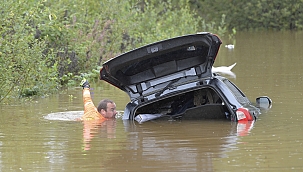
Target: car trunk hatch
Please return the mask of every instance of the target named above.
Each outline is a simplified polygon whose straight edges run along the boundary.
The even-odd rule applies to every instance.
[[[104,63],[103,67],[100,71],[100,79],[105,81],[117,87],[127,93],[131,100],[138,99],[139,97],[143,98],[151,94],[161,93],[161,91],[170,86],[173,81],[175,85],[181,85],[184,83],[189,83],[200,78],[207,78],[212,77],[211,69],[222,41],[217,36],[210,33],[197,33],[199,34],[187,35],[157,42],[131,51],[116,57]]]

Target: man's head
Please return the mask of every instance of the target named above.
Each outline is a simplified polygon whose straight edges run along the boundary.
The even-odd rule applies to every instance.
[[[116,114],[117,114],[116,109],[116,104],[112,101],[108,99],[103,99],[105,100],[101,100],[98,105],[97,109],[98,111],[103,117],[108,118],[115,118]]]

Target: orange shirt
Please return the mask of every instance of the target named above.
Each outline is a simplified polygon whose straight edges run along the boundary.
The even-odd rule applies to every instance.
[[[79,119],[87,121],[90,120],[106,120],[97,110],[97,109],[93,103],[92,98],[91,100],[90,89],[88,88],[84,88],[83,91],[83,95],[84,111],[84,115]]]

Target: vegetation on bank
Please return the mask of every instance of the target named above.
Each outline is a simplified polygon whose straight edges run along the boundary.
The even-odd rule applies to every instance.
[[[18,0],[14,1],[5,1],[0,4],[1,9],[0,50],[1,48],[0,69],[1,86],[0,93],[0,101],[8,97],[12,98],[25,97],[36,95],[44,95],[57,91],[61,86],[76,85],[80,80],[81,75],[85,75],[91,79],[97,78],[99,69],[103,62],[123,52],[127,51],[144,44],[179,35],[194,33],[202,30],[201,23],[204,21],[194,13],[189,7],[187,1],[179,1],[178,6],[173,5],[170,1],[166,2],[161,2],[155,6],[155,4],[147,2],[143,3],[135,1],[111,0],[94,1],[70,0]],[[223,26],[210,25],[204,24],[204,30],[212,31],[223,34],[225,31]]]
[[[11,1],[5,0],[0,5],[1,12],[0,25],[0,80],[1,84],[0,95],[0,103],[7,98],[29,97],[35,95],[46,95],[56,91],[62,87],[78,84],[83,75],[91,80],[98,78],[99,70],[103,62],[119,54],[149,43],[175,36],[207,31],[215,33],[221,36],[235,34],[235,29],[262,28],[258,23],[268,24],[263,28],[286,29],[290,25],[289,29],[302,29],[302,13],[297,12],[303,9],[300,2],[289,5],[273,1],[264,7],[265,0],[260,0],[251,2],[235,0],[231,2],[227,0],[182,0],[178,1],[168,0],[164,1],[154,0],[131,0],[127,1],[119,0],[86,1],[74,0],[21,0]],[[286,20],[269,21],[280,15]],[[286,6],[280,13],[279,9],[282,5]],[[277,7],[274,13],[270,10]],[[292,19],[289,24],[288,16]],[[264,13],[266,7],[268,12]],[[280,5],[278,9],[276,3]]]
[[[236,28],[237,31],[248,30],[256,31],[257,30],[303,30],[303,0],[239,0],[190,0],[191,7],[198,11],[198,15],[206,20],[206,21],[211,20],[216,23],[220,21],[219,18],[222,14],[226,14],[226,21],[228,29]]]

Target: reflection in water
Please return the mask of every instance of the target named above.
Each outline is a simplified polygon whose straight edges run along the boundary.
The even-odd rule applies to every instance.
[[[116,119],[104,119],[106,118],[95,120],[81,121],[77,120],[83,115],[83,111],[68,111],[64,112],[61,112],[51,113],[45,116],[44,115],[44,119],[50,120],[67,121],[75,121],[83,123],[83,150],[90,150],[91,148],[90,142],[96,135],[100,135],[100,137],[111,138],[115,138],[116,126]],[[116,115],[118,117],[121,115]],[[118,114],[122,113],[118,112]]]
[[[219,121],[176,121],[172,122],[166,121],[149,122],[139,125],[131,121],[123,121],[126,130],[129,134],[128,135],[129,145],[126,152],[121,151],[124,160],[127,159],[127,163],[119,160],[120,159],[115,160],[122,164],[125,163],[125,168],[130,171],[135,170],[136,167],[131,164],[140,164],[141,168],[145,170],[151,169],[163,171],[214,171],[212,160],[214,158],[225,157],[227,152],[237,149],[236,144],[237,144],[239,135],[243,136],[248,134],[254,123],[248,123],[238,124],[233,122]]]
[[[101,169],[108,171],[136,171],[140,170],[151,171],[216,171],[213,162],[213,158],[222,158],[227,157],[227,153],[238,149],[237,144],[239,144],[239,136],[245,136],[249,134],[254,125],[254,122],[240,123],[221,121],[165,121],[163,120],[147,122],[143,124],[138,124],[137,122],[128,120],[124,121],[120,118],[113,120],[80,121],[83,125],[83,145],[82,150],[86,151],[88,155],[100,149],[100,144],[102,149],[102,156],[100,154],[97,162]],[[60,143],[55,139],[45,143],[51,150],[47,152],[47,156],[51,164],[63,164],[69,161],[67,153],[55,151],[59,148],[67,151],[67,143]],[[76,119],[82,115],[83,111],[70,111],[66,112],[51,113],[45,116],[46,120],[72,121],[75,123],[80,123]],[[117,128],[122,127],[118,125],[123,125],[126,137],[121,142],[121,130],[117,132]],[[117,155],[114,150],[119,150]],[[89,151],[93,149],[93,152]]]
[[[256,121],[245,121],[237,123],[237,135],[240,136],[247,136],[253,127],[255,122]]]
[[[106,139],[107,138],[112,139],[110,138],[115,138],[116,126],[116,120],[114,119],[98,119],[100,120],[82,121],[83,125],[83,134],[84,150],[90,150],[91,147],[90,142],[92,139],[93,138],[100,133],[105,134]],[[104,135],[102,135],[103,136],[104,138]]]

